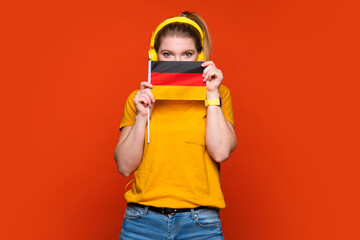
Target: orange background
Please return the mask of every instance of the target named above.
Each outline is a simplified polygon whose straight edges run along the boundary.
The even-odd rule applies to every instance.
[[[145,1],[37,1],[15,2],[1,4],[1,118],[1,162],[0,239],[118,239],[125,207],[124,188],[129,179],[122,177],[117,171],[113,153],[119,134],[118,130],[125,101],[129,93],[147,78],[147,53],[152,30],[165,18],[177,15],[184,9],[199,12],[207,22],[213,39],[214,49],[213,60],[224,73],[224,84],[232,90],[238,145],[228,161],[222,164],[222,185],[228,207],[221,212],[225,239],[263,240],[314,239],[360,239],[359,226],[359,113],[358,88],[354,82],[359,80],[359,34],[358,6],[350,2],[336,1]]]

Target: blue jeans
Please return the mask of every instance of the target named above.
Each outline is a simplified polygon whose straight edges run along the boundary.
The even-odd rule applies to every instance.
[[[199,240],[203,239],[210,240],[217,240],[224,239],[222,234],[221,223],[219,216],[219,210],[208,208],[197,210],[191,209],[191,211],[178,213],[171,215],[162,214],[148,210],[148,207],[141,207],[130,205],[128,205],[126,209],[119,240],[147,240],[151,239],[158,240],[183,240],[194,239]]]

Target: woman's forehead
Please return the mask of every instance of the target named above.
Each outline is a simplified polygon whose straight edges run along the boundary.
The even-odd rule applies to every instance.
[[[195,42],[193,38],[189,37],[179,36],[175,35],[171,35],[169,36],[165,36],[162,40],[160,47],[161,49],[164,48],[175,48],[179,49],[186,48],[194,48],[195,50]]]

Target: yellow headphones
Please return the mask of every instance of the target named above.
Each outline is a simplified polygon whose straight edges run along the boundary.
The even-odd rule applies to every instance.
[[[197,23],[190,19],[186,17],[172,17],[174,18],[170,18],[161,23],[155,30],[152,35],[150,46],[149,55],[149,59],[152,61],[158,61],[158,56],[154,48],[155,38],[157,34],[162,28],[171,23],[172,23],[176,22],[189,24],[196,28],[199,32],[201,36],[202,40],[202,47],[204,44],[204,38],[203,33],[200,27]],[[203,50],[198,54],[197,61],[204,60],[204,50]]]

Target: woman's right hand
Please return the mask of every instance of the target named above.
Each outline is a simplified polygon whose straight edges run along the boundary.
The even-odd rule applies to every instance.
[[[148,112],[148,109],[146,108],[150,107],[150,111],[152,111],[153,104],[155,101],[155,99],[150,89],[153,87],[151,83],[147,82],[141,82],[140,87],[140,89],[136,94],[134,98],[134,102],[138,113],[138,115],[145,116],[147,116]]]

